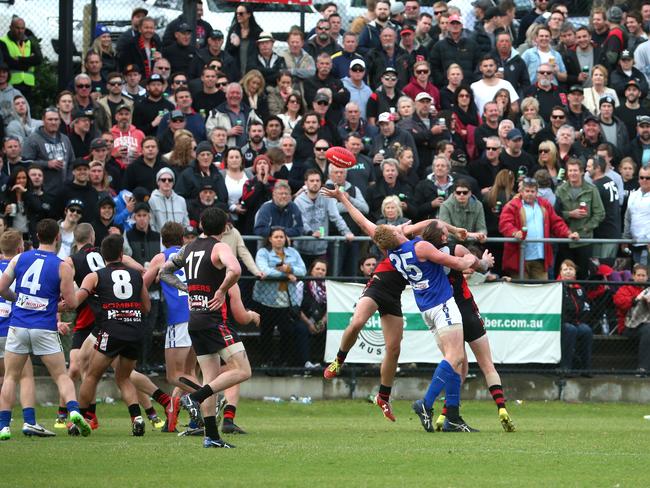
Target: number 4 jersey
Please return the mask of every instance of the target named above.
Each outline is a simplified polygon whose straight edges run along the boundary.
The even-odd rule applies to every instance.
[[[57,330],[57,310],[60,293],[60,280],[59,269],[62,261],[55,253],[41,250],[30,250],[19,255],[15,268],[16,300],[14,304],[11,321],[12,326],[31,329]]]
[[[141,301],[143,282],[141,274],[121,263],[109,263],[106,267],[97,271],[98,281],[95,291],[100,304],[101,312],[98,322],[102,330],[123,340],[130,341],[139,341],[142,337],[142,305]]]
[[[395,267],[411,284],[417,305],[422,312],[433,308],[449,300],[453,295],[452,289],[443,266],[430,261],[419,261],[416,255],[415,245],[423,239],[418,237],[404,243],[399,247],[390,251],[388,255],[391,262]]]

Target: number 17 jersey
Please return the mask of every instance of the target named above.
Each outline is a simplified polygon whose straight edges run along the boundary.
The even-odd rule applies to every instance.
[[[12,326],[31,329],[57,330],[57,311],[60,294],[60,279],[59,270],[62,260],[53,252],[37,250],[30,250],[19,255],[15,268],[16,300],[14,304],[11,321]]]
[[[419,261],[416,254],[415,247],[416,243],[422,241],[421,237],[416,238],[406,242],[397,248],[388,252],[388,257],[397,270],[408,280],[412,287],[416,302],[420,311],[424,312],[446,302],[454,295],[443,266],[430,261]]]

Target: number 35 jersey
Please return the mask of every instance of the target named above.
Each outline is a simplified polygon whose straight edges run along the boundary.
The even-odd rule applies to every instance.
[[[62,261],[52,252],[37,250],[30,250],[19,255],[15,268],[16,300],[14,304],[11,321],[11,326],[32,329],[57,330],[57,310],[60,293],[60,281],[59,268]]]
[[[443,266],[429,261],[419,261],[416,255],[415,248],[416,243],[422,241],[421,237],[417,237],[388,252],[388,257],[397,270],[407,279],[412,287],[416,303],[421,311],[425,311],[444,303],[454,295]]]
[[[143,283],[141,274],[121,263],[108,263],[106,267],[97,271],[98,280],[95,292],[98,298],[101,311],[98,322],[102,330],[123,340],[130,341],[136,341],[141,339],[143,334],[142,327],[142,304],[141,300]]]

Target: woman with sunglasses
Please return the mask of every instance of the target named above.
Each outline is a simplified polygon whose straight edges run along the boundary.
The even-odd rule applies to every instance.
[[[553,181],[555,187],[558,185],[559,177],[558,179],[560,168],[561,168],[558,157],[558,153],[556,145],[551,141],[546,140],[539,145],[538,152],[538,159],[537,161],[538,165],[534,170],[543,169],[548,171]]]
[[[239,65],[240,73],[246,73],[248,70],[249,59],[255,57],[257,40],[262,32],[262,28],[258,24],[254,16],[252,4],[237,4],[234,17],[226,37],[226,46],[225,50],[232,56]]]
[[[299,126],[305,111],[305,107],[303,99],[301,95],[298,91],[293,91],[287,98],[284,104],[282,113],[279,113],[278,116],[282,121],[284,125],[284,135],[290,135],[297,126]]]
[[[467,153],[470,158],[477,158],[477,151],[474,139],[474,130],[481,125],[481,118],[474,100],[473,92],[471,88],[462,84],[455,90],[452,116],[455,120],[456,133],[460,136],[467,149]]]
[[[413,75],[411,78],[409,83],[403,89],[404,94],[414,99],[421,92],[426,92],[432,97],[433,103],[438,111],[441,109],[440,97],[440,93],[438,89],[430,80],[431,69],[429,63],[426,61],[422,60],[420,61],[416,61],[413,66]]]

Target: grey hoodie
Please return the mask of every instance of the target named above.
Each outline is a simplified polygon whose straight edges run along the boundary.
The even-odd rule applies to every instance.
[[[0,89],[0,116],[2,116],[3,121],[6,127],[10,121],[15,117],[15,113],[13,110],[13,101],[16,96],[22,96],[22,93],[11,85],[9,85],[4,89]]]
[[[11,117],[12,119],[7,126],[6,136],[13,136],[18,138],[22,144],[34,131],[43,125],[42,121],[32,119],[31,114],[31,109],[28,102],[27,105],[27,112],[26,119],[24,123],[20,117],[16,112],[12,103]]]
[[[179,223],[185,227],[189,225],[189,220],[186,203],[185,199],[177,194],[173,190],[169,197],[165,197],[160,191],[156,189],[152,193],[148,202],[151,209],[151,218],[150,225],[153,231],[159,232],[166,222],[174,222]]]
[[[22,153],[22,157],[25,162],[31,162],[42,169],[44,174],[44,191],[47,193],[54,190],[58,190],[64,181],[70,176],[71,170],[71,163],[75,158],[74,152],[69,139],[66,135],[57,131],[53,136],[46,134],[43,127],[39,127],[24,142]],[[52,169],[48,167],[48,160],[57,159],[63,161],[63,169]]]
[[[311,200],[307,193],[303,192],[296,198],[294,202],[298,207],[302,215],[305,234],[310,235],[316,231],[324,230],[323,236],[328,236],[329,221],[333,222],[342,236],[350,232],[350,230],[336,207],[336,200],[325,197],[319,194],[315,200]],[[294,246],[300,253],[313,256],[316,255],[322,255],[327,252],[328,242],[318,239],[303,241],[295,241]]]

